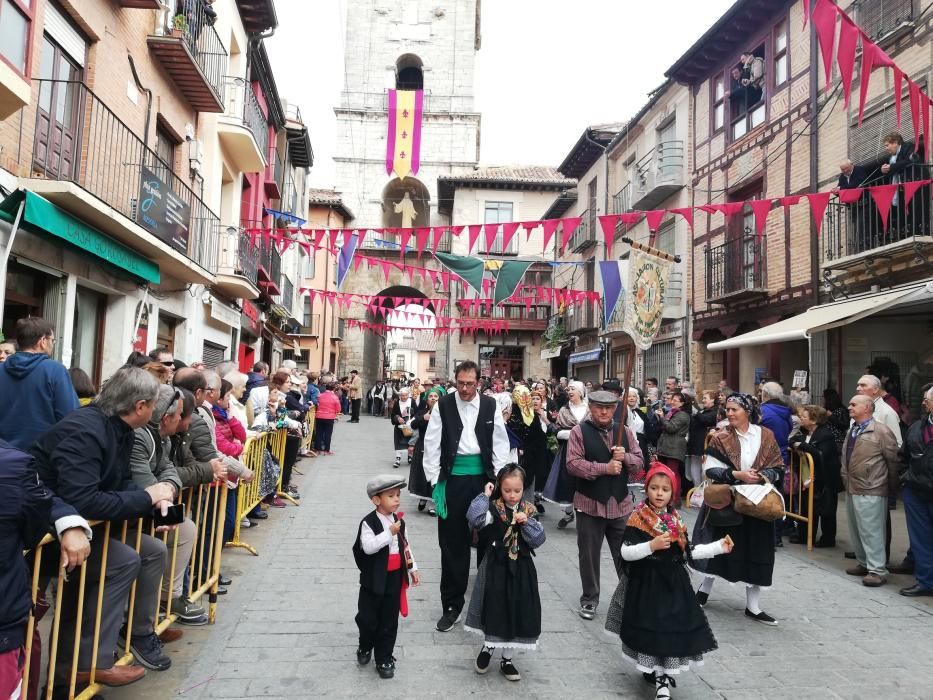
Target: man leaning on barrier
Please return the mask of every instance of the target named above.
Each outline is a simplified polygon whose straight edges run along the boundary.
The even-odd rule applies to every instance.
[[[135,580],[137,587],[130,630],[133,651],[141,663],[167,669],[171,661],[161,652],[161,643],[154,631],[154,618],[167,554],[164,542],[143,533],[138,553],[131,545],[120,542],[120,522],[150,516],[156,506],[164,511],[176,497],[173,485],[161,481],[142,489],[131,480],[130,463],[135,429],[145,426],[151,419],[160,385],[148,372],[135,367],[123,367],[114,374],[91,405],[69,414],[35,443],[32,450],[42,482],[86,519],[114,522],[109,540],[105,578],[100,581],[105,525],[95,526],[90,555],[85,564],[86,585],[77,664],[77,683],[87,683],[90,679],[99,586],[104,586],[96,665],[96,681],[107,686],[119,686],[134,682],[146,673],[141,666],[114,666],[114,655],[130,589]],[[69,679],[77,615],[79,577],[73,576],[64,589],[54,679],[59,688]]]

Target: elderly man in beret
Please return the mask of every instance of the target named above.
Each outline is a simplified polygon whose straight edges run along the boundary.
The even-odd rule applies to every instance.
[[[567,448],[567,472],[578,479],[573,504],[576,514],[580,572],[582,587],[580,617],[589,620],[594,618],[599,600],[600,582],[600,558],[603,539],[607,539],[617,573],[621,572],[622,563],[621,548],[627,519],[633,509],[633,501],[628,489],[629,475],[640,475],[643,463],[642,453],[635,435],[625,424],[624,408],[621,421],[613,420],[619,399],[611,392],[601,390],[589,393],[589,413],[585,420],[571,430]]]

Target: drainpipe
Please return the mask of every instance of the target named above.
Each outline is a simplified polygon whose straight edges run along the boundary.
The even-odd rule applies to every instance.
[[[148,148],[148,140],[150,131],[153,101],[153,93],[151,89],[145,88],[142,84],[138,74],[133,56],[128,53],[127,56],[133,78],[138,89],[142,92],[146,93],[147,97],[147,110],[143,138],[144,147]]]

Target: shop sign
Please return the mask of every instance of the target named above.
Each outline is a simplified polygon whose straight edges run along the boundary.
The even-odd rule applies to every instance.
[[[232,328],[240,327],[240,314],[234,309],[213,297],[210,302],[210,314],[212,318]]]
[[[571,354],[568,359],[568,364],[579,364],[598,361],[601,357],[602,353],[602,348],[596,348],[591,350],[583,351]]]
[[[137,214],[137,222],[160,239],[182,253],[187,254],[189,236],[190,206],[173,192],[170,187],[148,168],[142,165]]]
[[[545,360],[560,357],[562,349],[559,345],[558,347],[551,349],[543,348],[540,353],[540,359]]]
[[[240,320],[241,329],[245,330],[255,337],[260,337],[260,316],[258,308],[253,304],[247,300],[243,300],[242,305],[242,312]]]
[[[807,384],[807,378],[808,374],[807,370],[795,370],[793,377],[792,388],[801,389],[805,388]]]

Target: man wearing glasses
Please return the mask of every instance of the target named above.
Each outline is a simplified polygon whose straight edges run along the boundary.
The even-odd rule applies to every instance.
[[[167,368],[170,372],[169,381],[171,381],[171,377],[175,370],[175,361],[172,351],[165,347],[158,347],[151,351],[149,354],[150,359],[154,362],[161,364]]]
[[[438,518],[438,538],[440,543],[442,572],[440,585],[443,613],[436,626],[437,631],[448,632],[460,619],[469,577],[472,534],[466,518],[467,509],[472,501],[507,463],[510,447],[502,415],[494,398],[482,396],[478,392],[480,370],[474,361],[464,361],[455,369],[456,391],[437,401],[437,410],[432,411],[425,437],[423,469],[428,482],[434,486],[433,497]],[[482,548],[478,548],[478,560],[482,559]]]
[[[50,357],[54,353],[55,333],[52,324],[40,317],[29,317],[18,320],[15,333],[19,351],[0,364],[0,413],[0,438],[22,450],[28,450],[37,439],[68,414],[80,406],[68,372],[63,365]]]

